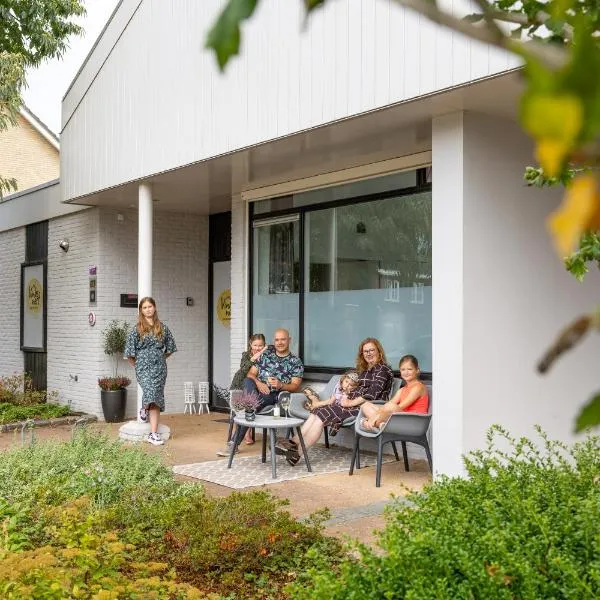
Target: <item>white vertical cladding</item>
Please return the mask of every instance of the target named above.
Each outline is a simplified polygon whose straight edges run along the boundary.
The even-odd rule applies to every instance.
[[[524,167],[533,162],[531,144],[515,124],[467,112],[464,118],[464,266],[463,271],[464,307],[463,352],[465,368],[463,390],[464,400],[463,425],[465,450],[483,446],[486,428],[498,422],[515,435],[535,436],[533,425],[540,424],[550,436],[567,441],[573,438],[573,421],[581,405],[598,390],[597,367],[600,345],[599,336],[591,336],[578,347],[561,358],[546,376],[537,375],[535,368],[538,360],[562,327],[576,316],[596,306],[600,275],[593,269],[582,285],[568,274],[554,252],[545,225],[546,218],[559,202],[561,191],[531,189],[524,186],[522,178]],[[439,183],[434,139],[434,192]],[[435,409],[441,408],[437,391]],[[436,372],[436,390],[440,389]],[[439,289],[439,279],[434,284]]]
[[[434,283],[432,290],[432,330],[434,387],[432,433],[434,472],[438,474],[458,475],[462,473],[461,455],[463,451],[463,393],[465,372],[463,353],[463,334],[464,306],[463,283],[463,219],[464,215],[463,200],[464,177],[463,158],[463,112],[458,112],[433,119],[432,128],[432,165],[433,169],[432,200],[432,279]]]
[[[21,227],[0,233],[0,330],[2,334],[2,346],[0,352],[0,377],[23,371],[23,355],[20,350],[20,297],[21,263],[25,261],[25,228]]]
[[[99,250],[98,238],[99,224],[99,214],[96,208],[49,220],[48,247],[47,385],[49,390],[58,392],[60,403],[69,403],[74,410],[101,415],[101,408],[97,380],[100,373],[102,351],[99,327],[91,327],[88,323],[89,311],[96,311],[99,305],[89,305],[89,283],[88,266],[98,264]],[[65,253],[58,246],[58,240],[69,239],[69,251]]]
[[[411,11],[398,7],[393,0],[360,0],[330,2],[311,16],[307,29],[302,28],[302,2],[263,0],[254,18],[243,29],[242,55],[234,59],[224,75],[219,73],[212,55],[202,48],[205,35],[223,4],[221,0],[178,0],[125,0],[63,102],[61,173],[64,197],[69,199],[175,167],[214,156],[512,68],[516,59],[437,27]],[[446,1],[457,15],[469,12],[466,4]]]

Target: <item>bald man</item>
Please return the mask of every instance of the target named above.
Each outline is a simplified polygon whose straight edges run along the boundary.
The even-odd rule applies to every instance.
[[[274,350],[270,348],[263,353],[254,366],[252,366],[245,379],[243,388],[246,393],[258,393],[260,402],[257,412],[265,407],[276,403],[278,395],[281,391],[296,392],[301,385],[304,369],[302,361],[289,350],[291,338],[287,329],[277,329],[274,334],[273,342]],[[236,446],[240,443],[246,431],[247,427],[238,427],[236,438]]]

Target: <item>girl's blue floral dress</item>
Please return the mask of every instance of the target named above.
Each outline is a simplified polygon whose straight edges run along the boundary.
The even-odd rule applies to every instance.
[[[147,409],[150,404],[156,404],[162,413],[165,409],[164,390],[167,374],[166,354],[171,354],[177,351],[174,338],[166,324],[162,323],[164,336],[160,339],[151,334],[140,337],[135,326],[129,333],[124,353],[124,357],[132,357],[136,359],[135,368],[137,380],[143,391],[142,402],[143,407]]]

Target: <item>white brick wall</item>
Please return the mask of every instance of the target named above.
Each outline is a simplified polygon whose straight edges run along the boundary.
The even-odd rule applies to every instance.
[[[231,288],[231,377],[239,367],[241,354],[246,350],[249,335],[248,331],[247,314],[248,309],[247,302],[247,260],[248,247],[247,236],[247,206],[238,193],[232,197]]]
[[[99,214],[97,209],[92,209],[49,220],[48,247],[48,335],[47,339],[48,359],[48,389],[58,391],[60,403],[70,403],[73,409],[101,415],[100,400],[96,381],[100,366],[100,338],[98,327],[93,328],[88,325],[88,314],[92,309],[89,304],[89,289],[88,266],[97,264],[99,253]],[[58,241],[65,238],[69,240],[70,248],[66,253],[58,247]],[[76,383],[70,375],[79,377]]]
[[[2,334],[2,341],[0,349],[0,376],[23,371],[23,356],[20,350],[20,265],[25,259],[25,228],[19,228],[0,233],[0,330]]]
[[[111,319],[125,320],[134,325],[138,310],[119,307],[121,293],[137,293],[137,211],[120,211],[102,208],[51,221],[50,238],[68,237],[72,245],[70,251],[57,256],[51,243],[49,255],[49,289],[54,301],[49,306],[49,332],[48,387],[59,391],[62,402],[71,401],[74,408],[102,416],[97,378],[114,371],[114,360],[104,356],[102,349],[102,330]],[[157,301],[160,317],[168,323],[175,336],[179,351],[169,361],[169,374],[166,390],[167,412],[183,412],[183,382],[189,380],[196,383],[207,378],[207,286],[208,218],[196,215],[173,213],[155,213],[153,295]],[[88,265],[97,265],[97,305],[91,306],[88,301]],[[129,387],[127,415],[135,415],[137,397],[136,384]],[[124,360],[119,360],[119,374],[126,374],[135,380],[133,371]],[[87,324],[89,310],[96,312],[97,322],[93,328]],[[66,336],[72,350],[65,352],[61,346]],[[186,307],[186,296],[194,297],[194,307]],[[77,384],[69,379],[69,374],[78,374]]]

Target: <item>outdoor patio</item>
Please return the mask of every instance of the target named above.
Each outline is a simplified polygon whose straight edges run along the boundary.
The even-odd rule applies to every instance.
[[[427,465],[423,460],[410,460],[411,472],[405,472],[402,461],[395,461],[392,455],[383,466],[381,488],[375,486],[375,456],[361,453],[365,467],[355,472],[353,476],[347,475],[352,451],[335,445],[334,438],[329,451],[320,445],[309,451],[309,457],[314,455],[312,474],[308,474],[302,461],[293,470],[293,476],[300,478],[241,488],[238,492],[267,489],[275,495],[290,500],[289,510],[295,516],[301,518],[318,509],[328,507],[333,515],[326,525],[328,533],[335,535],[347,535],[365,542],[373,541],[373,531],[383,525],[383,510],[391,495],[403,496],[410,490],[419,489],[431,478]],[[162,448],[143,444],[145,452],[160,454],[165,463],[174,466],[221,461],[207,467],[219,470],[228,459],[215,456],[215,451],[224,447],[228,429],[226,413],[213,413],[200,415],[164,415],[161,421],[171,428],[172,437]],[[231,473],[235,479],[235,474],[254,467],[270,472],[269,457],[265,466],[261,462],[261,436],[257,431],[256,444],[248,446],[243,443],[233,462]],[[39,428],[35,430],[35,439],[70,439],[71,425],[53,428]],[[200,479],[176,475],[181,479],[201,483],[210,495],[225,496],[237,490]],[[0,433],[0,450],[21,444],[21,433]],[[120,424],[97,423],[90,426],[93,430],[107,433],[112,437],[117,437]],[[277,457],[278,476],[284,476],[293,469],[287,466],[283,457]],[[336,460],[316,460],[319,456],[326,459],[330,450]],[[330,468],[339,469],[334,472],[322,472]],[[240,460],[251,457],[256,460]]]

